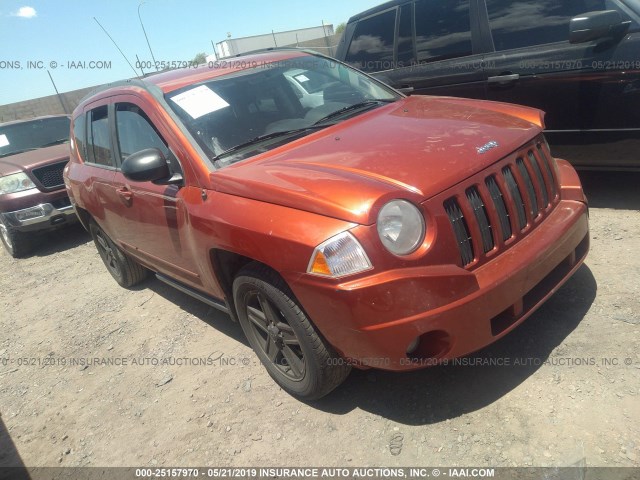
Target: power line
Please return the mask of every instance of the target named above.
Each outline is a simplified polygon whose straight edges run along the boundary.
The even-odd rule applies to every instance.
[[[116,47],[133,71],[135,76],[139,77],[138,73],[131,64],[127,58],[119,47],[115,41],[107,31],[100,23],[96,18],[97,17],[92,17],[110,39]]]

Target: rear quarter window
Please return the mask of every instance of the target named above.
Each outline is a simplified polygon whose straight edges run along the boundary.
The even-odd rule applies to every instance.
[[[76,149],[78,155],[82,161],[86,161],[86,135],[85,114],[79,116],[74,120],[73,129],[73,136]]]
[[[100,106],[90,111],[88,114],[87,162],[102,166],[111,167],[115,167],[115,163],[111,145],[107,106]]]

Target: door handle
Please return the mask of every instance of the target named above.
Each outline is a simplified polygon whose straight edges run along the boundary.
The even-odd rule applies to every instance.
[[[124,187],[116,190],[116,192],[120,198],[121,200],[126,206],[130,206],[132,204],[133,196],[133,192],[131,192],[128,188]]]
[[[490,84],[507,85],[511,83],[514,83],[519,80],[520,77],[519,74],[512,74],[508,73],[503,75],[488,77],[487,82]]]

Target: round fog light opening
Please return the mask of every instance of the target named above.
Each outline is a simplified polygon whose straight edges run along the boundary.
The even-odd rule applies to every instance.
[[[439,359],[446,355],[451,349],[453,345],[453,339],[447,332],[440,330],[434,330],[422,334],[418,337],[418,341],[415,349],[410,356],[412,358],[427,359]],[[409,347],[413,346],[413,342],[409,346]]]

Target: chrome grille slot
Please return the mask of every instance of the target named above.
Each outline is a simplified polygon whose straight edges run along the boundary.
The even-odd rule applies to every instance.
[[[515,206],[518,218],[518,225],[520,230],[524,229],[527,224],[525,206],[520,190],[509,167],[505,167],[502,171],[504,177],[511,196],[515,202]]]
[[[545,183],[544,178],[541,171],[536,158],[533,151],[529,150],[527,155],[535,175],[541,193],[541,197],[542,202],[541,209],[545,209],[549,204],[549,200],[547,191],[547,187]]]
[[[530,213],[532,218],[537,217],[538,213],[538,208],[537,199],[534,186],[531,178],[524,162],[523,158],[518,158],[516,162],[517,167],[525,183],[525,187],[527,192],[531,207],[530,208]]]
[[[484,181],[490,194],[499,219],[502,232],[502,240],[505,241],[511,237],[512,233],[509,213],[503,196],[494,176],[490,176]]]
[[[463,213],[456,199],[454,198],[448,200],[443,204],[453,228],[460,252],[463,266],[469,265],[475,259],[471,235]]]
[[[475,218],[480,229],[484,253],[491,251],[494,247],[492,229],[485,206],[478,190],[476,187],[472,187],[466,190],[466,197],[473,209]]]
[[[538,144],[537,147],[539,156],[542,160],[543,165],[547,174],[547,176],[551,182],[551,193],[553,198],[555,198],[557,193],[556,184],[556,180],[553,174],[553,169],[551,168],[550,161],[551,161],[546,154],[541,144]]]

